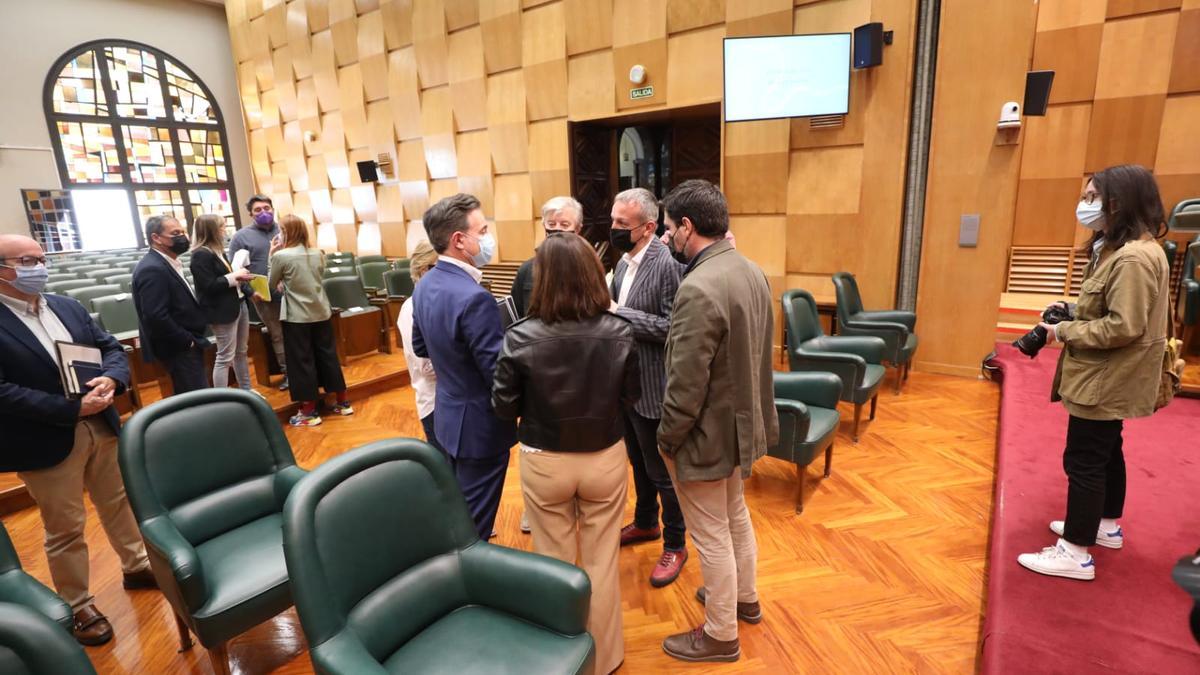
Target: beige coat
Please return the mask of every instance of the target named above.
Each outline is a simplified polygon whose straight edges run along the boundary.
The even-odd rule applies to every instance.
[[[1170,312],[1169,275],[1165,253],[1157,241],[1149,237],[1126,243],[1120,250],[1103,249],[1086,270],[1076,311],[1076,320],[1057,324],[1057,338],[1064,343],[1052,391],[1052,400],[1060,400],[1071,415],[1092,420],[1126,419],[1153,414],[1161,374]]]
[[[279,320],[291,323],[314,323],[327,320],[332,314],[330,305],[322,284],[324,264],[322,252],[318,249],[295,246],[281,249],[271,256],[269,263],[269,285],[273,290],[282,280],[284,287]]]
[[[708,247],[685,274],[675,299],[666,348],[667,383],[658,434],[660,448],[674,460],[679,481],[707,481],[727,478],[739,467],[743,478],[749,477],[753,462],[764,454],[768,446],[778,441],[779,427],[774,404],[772,370],[773,302],[764,272],[737,252],[726,240]]]

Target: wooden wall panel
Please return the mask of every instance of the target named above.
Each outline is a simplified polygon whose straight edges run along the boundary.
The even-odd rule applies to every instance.
[[[358,50],[358,21],[356,15],[330,23],[330,31],[332,35],[337,65],[340,67],[356,63],[359,57]]]
[[[419,219],[429,205],[429,177],[425,161],[423,141],[419,139],[400,142],[397,147],[399,184],[404,210],[410,219]]]
[[[610,49],[613,44],[613,0],[564,0],[564,17],[568,55],[581,54],[601,49]]]
[[[1083,189],[1085,181],[1079,177],[1057,178],[1021,179],[1019,183],[1012,238],[1012,246],[1073,246],[1079,229],[1075,219],[1075,208]],[[1033,153],[1027,149],[1023,156],[1028,156]]]
[[[712,25],[724,24],[726,14],[726,0],[668,0],[667,7],[667,32],[672,34]]]
[[[1037,33],[1033,61],[1033,70],[1055,70],[1055,76],[1049,100],[1051,104],[1071,102],[1090,101],[1094,98],[1099,64],[1101,41],[1104,28],[1102,23],[1098,23]]]
[[[1085,170],[1090,173],[1116,164],[1135,163],[1153,169],[1158,143],[1158,138],[1166,99],[1163,94],[1101,100],[1097,99],[1093,105]]]
[[[386,49],[390,51],[411,45],[413,41],[412,32],[412,0],[382,0],[380,10],[382,14]]]
[[[480,0],[480,17],[486,72],[491,74],[520,67],[522,55],[522,44],[512,37],[522,33],[520,0]]]
[[[568,63],[568,113],[572,119],[589,119],[613,114],[615,110],[615,79],[613,61],[613,53],[609,51],[599,51],[571,58]]]
[[[310,28],[313,33],[325,30],[329,27],[329,0],[303,0]]]
[[[1171,93],[1176,93],[1200,91],[1200,3],[1197,8],[1184,10],[1180,15],[1172,62],[1172,67],[1168,88]]]
[[[1107,11],[1108,18],[1115,18],[1179,8],[1182,0],[1109,0]]]
[[[736,214],[783,214],[787,206],[789,125],[789,120],[771,120],[767,121],[741,122],[725,126],[725,160],[723,181],[730,212]]]
[[[519,173],[528,171],[528,138],[524,73],[518,69],[489,77],[487,85],[487,115],[493,162],[496,173]]]
[[[1158,147],[1154,167],[1156,174],[1162,175],[1179,174],[1200,174],[1200,94],[1188,95],[1168,98],[1165,104]]]
[[[422,91],[421,104],[421,124],[425,158],[430,177],[434,179],[448,179],[456,177],[457,169],[453,116],[448,86]]]
[[[871,0],[825,0],[817,3],[803,5],[796,8],[792,28],[794,33],[816,33],[849,32],[855,27],[871,20],[872,4]],[[886,7],[886,3],[875,3],[878,12]]]
[[[365,100],[361,65],[356,63],[340,69],[338,74],[340,109],[346,137],[346,143],[348,148],[358,148],[367,145]]]
[[[459,191],[475,195],[480,199],[484,213],[489,214],[494,213],[493,190],[493,171],[488,130],[457,134],[458,187]]]
[[[567,116],[566,92],[567,88],[566,37],[564,21],[564,9],[561,3],[547,5],[525,12],[523,18],[522,45],[522,60],[525,76],[528,114],[531,121]]]
[[[726,3],[726,12],[725,23],[727,34],[731,37],[759,35],[777,35],[790,33],[793,20],[793,0],[741,0]]]
[[[479,0],[444,0],[445,6],[447,30],[452,32],[480,24],[480,13]]]
[[[1025,117],[1024,143],[1026,152],[1023,153],[1020,174],[1022,179],[1079,177],[1084,170],[1091,117],[1091,104],[1086,103],[1051,107],[1045,117]]]
[[[863,146],[847,146],[830,148],[815,148],[791,152],[787,189],[787,213],[803,215],[828,214],[853,214],[859,212],[862,189]]]
[[[534,226],[531,214],[533,210],[531,181],[528,174],[513,174],[496,177],[496,210],[494,215],[499,259],[503,261],[524,261],[533,255]]]
[[[486,94],[486,83],[483,41],[480,27],[476,26],[450,35],[448,41],[449,51],[448,77],[450,85],[450,93],[457,129],[461,131],[484,129],[487,125]]]
[[[667,59],[666,0],[613,0],[613,80],[615,84],[615,105],[618,110],[655,105],[667,101],[667,83],[666,73]],[[628,77],[630,70],[636,63],[646,67],[646,79],[639,87],[653,86],[654,91],[652,96],[632,100],[629,94],[631,86]]]
[[[1178,19],[1178,13],[1168,13],[1105,23],[1101,46],[1098,76],[1095,93],[1095,99],[1108,99],[1167,93],[1170,74],[1170,66]]]
[[[669,102],[672,108],[720,101],[723,95],[723,40],[725,36],[725,26],[719,25],[714,27],[673,36],[668,39],[667,78],[671,83]]]
[[[389,99],[392,104],[393,120],[397,138],[404,140],[421,137],[421,115],[420,92],[416,69],[415,50],[412,46],[389,53],[388,85]]]
[[[536,210],[551,197],[561,195],[569,195],[571,191],[569,166],[570,162],[567,122],[564,118],[533,123],[529,124],[529,171],[533,204]]]
[[[414,3],[412,14],[413,28],[413,39],[416,52],[418,71],[422,88],[429,88],[448,83],[447,65],[448,59],[447,32],[443,0],[421,0]]]

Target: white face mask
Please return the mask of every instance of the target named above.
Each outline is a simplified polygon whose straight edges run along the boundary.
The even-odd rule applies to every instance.
[[[496,241],[493,234],[489,233],[476,238],[480,248],[478,253],[472,256],[472,262],[476,268],[481,268],[489,264],[493,258],[496,250]]]
[[[1076,211],[1076,216],[1079,223],[1085,228],[1098,231],[1103,229],[1103,226],[1105,217],[1101,200],[1098,199],[1089,204],[1082,200],[1078,203]]]

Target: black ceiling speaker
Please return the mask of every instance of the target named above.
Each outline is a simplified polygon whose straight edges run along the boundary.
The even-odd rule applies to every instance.
[[[378,182],[377,163],[372,160],[357,161],[357,167],[360,180],[365,183],[372,182]]]
[[[856,70],[883,65],[883,46],[892,44],[893,38],[893,31],[884,31],[882,22],[873,22],[854,28],[853,47],[853,66]]]
[[[1055,73],[1052,69],[1043,71],[1032,71],[1027,73],[1025,89],[1023,111],[1025,116],[1045,116],[1051,88]]]

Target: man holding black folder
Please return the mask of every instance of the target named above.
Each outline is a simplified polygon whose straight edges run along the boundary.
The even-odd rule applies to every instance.
[[[94,605],[89,589],[89,560],[84,532],[86,512],[82,493],[86,486],[111,544],[122,562],[125,589],[156,588],[137,526],[128,505],[117,461],[118,415],[111,403],[127,386],[130,371],[123,347],[113,337],[99,328],[82,305],[70,298],[42,294],[47,275],[45,255],[37,241],[20,235],[0,235],[0,438],[0,471],[17,471],[39,508],[45,529],[45,548],[55,589],[74,611],[76,640],[87,645],[103,644],[112,638],[112,627]],[[81,355],[98,353],[98,375],[79,382],[86,393],[70,397],[64,390],[71,364],[61,363],[64,347]],[[77,376],[92,365],[75,369]]]

